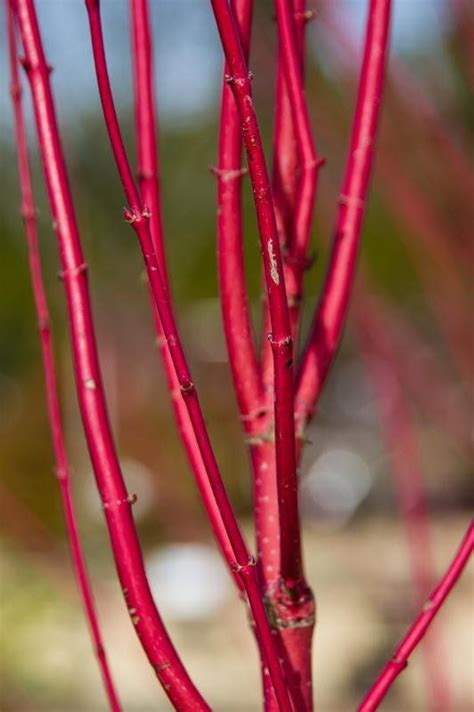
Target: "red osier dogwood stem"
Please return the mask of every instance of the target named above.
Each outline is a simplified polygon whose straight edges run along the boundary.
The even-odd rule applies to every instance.
[[[22,92],[19,74],[19,63],[16,46],[16,33],[11,8],[8,3],[7,8],[9,51],[12,101],[13,105],[18,159],[18,169],[22,201],[21,211],[27,240],[30,272],[37,317],[46,387],[47,402],[55,461],[55,471],[60,490],[74,570],[90,630],[95,652],[100,666],[111,709],[118,712],[121,708],[113,682],[107,660],[81,544],[71,492],[69,463],[66,452],[57,386],[51,332],[50,318],[43,281],[38,241],[37,220],[28,154],[25,121],[22,103]]]
[[[327,275],[295,377],[296,343],[300,329],[304,271],[310,262],[308,255],[321,159],[317,154],[304,89],[304,25],[312,15],[304,0],[274,0],[278,38],[278,58],[273,149],[273,175],[270,179],[253,98],[248,64],[253,0],[210,0],[225,56],[217,167],[217,224],[219,280],[223,320],[233,381],[252,468],[257,557],[253,557],[240,529],[221,476],[176,324],[167,269],[161,207],[151,25],[148,0],[130,0],[137,178],[133,174],[121,132],[109,79],[99,0],[85,0],[98,86],[105,124],[127,204],[123,215],[136,234],[146,268],[156,335],[180,436],[219,548],[239,591],[247,601],[261,662],[265,711],[309,712],[313,709],[311,651],[315,614],[314,597],[305,578],[301,546],[297,469],[306,429],[338,348],[350,298],[372,166],[384,82],[391,10],[391,0],[369,0],[364,52],[348,154]],[[30,86],[43,171],[61,259],[78,397],[84,430],[109,532],[115,562],[129,614],[145,652],[175,710],[211,710],[190,677],[170,639],[150,592],[131,509],[135,497],[128,493],[117,456],[103,388],[83,254],[54,105],[34,0],[10,0],[23,43],[25,68]],[[254,341],[243,259],[242,177],[249,172],[260,236],[265,292],[262,320],[266,331],[260,354]],[[463,570],[472,546],[472,527],[457,558],[433,596],[428,614],[421,617],[360,708],[375,710]],[[84,572],[73,514],[67,514],[67,526],[79,578],[112,709],[119,709],[105,659]],[[48,331],[43,331],[42,344],[56,456],[62,471],[63,448]],[[13,94],[24,207],[33,214],[23,123],[18,92]],[[25,218],[40,322],[46,314],[37,257],[35,223]],[[68,487],[64,486],[66,512],[72,512]],[[16,87],[16,51],[12,49],[12,71]],[[248,164],[242,166],[242,147]]]

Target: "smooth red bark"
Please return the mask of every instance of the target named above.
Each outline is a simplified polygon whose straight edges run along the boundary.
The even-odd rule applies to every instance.
[[[71,553],[73,568],[90,632],[91,638],[102,676],[110,708],[114,712],[119,712],[121,708],[108,663],[84,556],[71,492],[70,469],[66,451],[57,383],[49,312],[43,280],[37,229],[37,214],[35,206],[28,153],[25,121],[22,103],[22,91],[18,68],[19,63],[16,46],[16,35],[12,8],[7,1],[9,53],[11,83],[10,87],[13,107],[19,178],[22,202],[21,211],[27,241],[30,272],[39,333],[47,400],[47,405],[55,463],[55,474],[59,485],[69,546]]]
[[[291,710],[291,705],[263,603],[259,589],[254,559],[249,553],[226,493],[205,424],[196,389],[185,357],[151,237],[149,209],[143,205],[141,197],[135,184],[121,134],[109,81],[100,14],[99,0],[86,0],[97,80],[104,117],[116,164],[129,206],[124,211],[125,217],[135,231],[141,247],[151,289],[179,384],[181,394],[187,408],[194,432],[206,470],[206,480],[197,483],[217,538],[222,534],[221,522],[225,528],[226,540],[221,547],[224,553],[230,553],[229,566],[238,576],[246,592],[255,627],[255,633],[269,671],[274,688],[282,710]]]
[[[226,79],[229,71],[226,65],[224,73],[219,132],[218,164],[214,170],[217,180],[217,238],[219,279],[222,315],[232,376],[241,418],[246,436],[251,437],[260,434],[262,422],[268,426],[268,419],[265,415],[259,365],[257,359],[246,288],[243,247],[242,202],[241,197],[242,179],[245,172],[242,166],[242,141],[239,116],[232,91]],[[249,0],[234,0],[233,7],[245,56],[248,59],[253,1]]]
[[[109,421],[98,356],[84,260],[49,80],[50,70],[45,58],[33,0],[14,0],[13,4],[20,28],[25,56],[24,65],[30,85],[41,156],[50,206],[58,241],[62,267],[62,277],[65,287],[77,390],[85,434],[107,523],[115,561],[123,592],[131,618],[143,647],[168,696],[177,709],[208,711],[209,707],[195,687],[174,648],[154,603],[146,575],[141,551],[131,511],[135,497],[128,493],[119,464]]]
[[[130,0],[130,8],[132,32],[132,48],[135,120],[135,128],[137,147],[137,171],[141,200],[150,213],[150,234],[165,289],[170,296],[165,251],[165,246],[160,199],[159,172],[156,133],[157,127],[156,104],[153,82],[153,60],[150,15],[147,0]],[[168,389],[179,433],[192,471],[201,488],[205,486],[207,479],[206,470],[186,405],[181,395],[180,386],[153,294],[150,288],[150,298],[158,347],[164,368]],[[232,559],[232,549],[219,511],[214,501],[209,503],[213,510],[211,522],[217,533],[217,539],[227,560]],[[232,573],[237,584],[241,589],[241,581]]]
[[[259,228],[272,331],[269,336],[274,360],[274,413],[276,464],[280,525],[280,571],[282,578],[290,582],[299,580],[301,569],[301,551],[298,508],[293,408],[293,350],[282,261],[271,191],[260,134],[251,96],[251,82],[239,37],[238,29],[231,9],[226,0],[211,0],[229,71],[228,81],[234,95],[246,151]]]
[[[460,577],[471,555],[474,544],[474,525],[472,521],[456,554],[443,577],[426,602],[423,609],[394,652],[391,659],[384,668],[358,708],[358,712],[372,712],[377,709],[398,676],[407,666],[409,657],[423,638],[434,619],[441,609],[447,597]]]

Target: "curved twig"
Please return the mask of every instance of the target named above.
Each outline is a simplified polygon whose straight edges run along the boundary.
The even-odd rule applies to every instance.
[[[460,577],[468,561],[474,547],[474,523],[471,522],[456,554],[443,577],[428,599],[421,612],[396,649],[391,659],[384,668],[358,708],[358,712],[372,712],[376,710],[399,674],[407,667],[409,657],[426,633],[434,618],[439,612],[451,590]]]

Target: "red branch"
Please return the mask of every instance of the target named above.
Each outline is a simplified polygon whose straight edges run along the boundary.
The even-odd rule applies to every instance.
[[[317,401],[339,344],[349,301],[361,232],[364,211],[373,160],[375,137],[378,126],[388,44],[391,0],[370,0],[363,63],[359,82],[358,95],[344,180],[339,200],[339,207],[329,267],[319,304],[310,331],[298,375],[295,407],[299,437],[303,435],[305,424]]]
[[[265,389],[263,393],[252,337],[246,293],[242,246],[241,193],[241,141],[239,113],[230,87],[225,80],[221,110],[218,179],[218,237],[222,308],[230,361],[240,409],[251,454],[253,475],[255,530],[261,582],[271,616],[292,699],[300,710],[312,708],[311,667],[311,635],[314,625],[314,602],[310,591],[302,579],[292,584],[291,591],[279,577],[280,553],[278,543],[280,536],[279,508],[274,444],[270,442],[271,412],[271,400],[273,396],[273,364],[271,344],[264,338]],[[232,3],[245,59],[247,59],[250,29],[248,1]],[[264,673],[265,710],[277,710],[276,699]],[[288,163],[293,165],[291,151],[297,147],[290,143],[281,168],[281,178],[286,180]],[[305,21],[302,16],[298,21],[301,49],[303,44],[302,29]],[[267,331],[271,328],[267,301],[266,306]],[[287,127],[292,132],[291,117],[289,113]],[[226,64],[225,79],[231,70]],[[299,1],[296,5],[304,7],[304,2]]]
[[[150,211],[150,235],[166,291],[170,293],[167,272],[163,229],[161,215],[156,130],[157,122],[153,84],[153,63],[148,0],[130,0],[132,28],[132,46],[135,120],[136,128],[138,163],[138,176],[141,198]],[[207,480],[206,470],[194,432],[186,404],[181,396],[180,386],[153,294],[150,289],[150,297],[158,346],[162,360],[171,401],[179,433],[185,449],[192,472],[202,488]],[[232,558],[232,549],[218,509],[212,502],[213,510],[212,522],[218,533],[217,537],[226,559]],[[240,580],[234,575],[234,579],[241,588]]]
[[[397,647],[391,659],[384,668],[358,708],[358,712],[372,712],[377,709],[397,677],[407,667],[409,657],[423,638],[436,615],[440,610],[451,590],[460,577],[468,561],[474,547],[474,524],[472,521],[455,556],[442,579],[434,590],[425,604],[422,611]]]
[[[291,583],[301,578],[301,549],[298,512],[293,405],[293,372],[292,341],[282,261],[271,191],[260,134],[251,96],[251,83],[239,37],[238,29],[231,9],[226,0],[211,0],[229,71],[228,82],[234,94],[246,150],[259,228],[272,331],[270,337],[274,361],[274,386],[275,442],[280,528],[280,571],[282,578]]]
[[[296,310],[295,320],[297,321],[302,295],[302,284],[304,270],[307,264],[307,253],[312,224],[317,185],[317,171],[321,163],[317,157],[304,90],[302,74],[302,41],[298,39],[296,23],[290,8],[285,0],[274,0],[279,36],[279,51],[285,79],[285,85],[288,95],[299,160],[298,167],[301,173],[298,183],[294,209],[291,214],[292,222],[288,239],[285,275],[290,309]]]
[[[146,576],[142,555],[131,511],[135,497],[128,494],[117,457],[109,421],[98,356],[84,259],[67,175],[49,80],[50,70],[45,58],[33,0],[14,0],[13,6],[17,14],[25,55],[24,65],[31,89],[40,150],[50,205],[58,240],[71,334],[77,392],[87,442],[105,514],[117,569],[131,618],[144,649],[171,701],[180,710],[209,710],[208,706],[195,687],[176,652],[155,606]]]
[[[315,12],[306,9],[306,0],[292,0],[289,4],[284,2],[276,12],[279,34],[273,143],[273,167],[272,186],[279,237],[283,252],[285,279],[290,321],[295,353],[297,344],[304,271],[311,263],[306,254],[309,240],[316,193],[317,171],[323,162],[317,160],[304,93],[303,79],[304,61],[304,28]],[[262,346],[262,371],[265,390],[269,399],[273,397],[272,389],[273,381],[271,351],[264,339]],[[268,304],[265,300],[263,323],[264,329],[268,330],[269,319]],[[285,77],[289,71],[290,82]]]
[[[218,542],[222,534],[221,522],[224,528],[226,539],[221,545],[224,554],[231,554],[226,563],[238,576],[247,595],[255,626],[257,640],[262,651],[282,710],[291,710],[291,705],[259,589],[254,560],[250,555],[226,493],[205,424],[196,389],[185,357],[151,237],[149,208],[143,204],[133,178],[121,134],[111,89],[103,40],[99,0],[86,0],[97,80],[105,121],[118,171],[129,206],[124,211],[125,217],[135,231],[139,241],[145,263],[149,282],[178,381],[181,395],[185,402],[206,471],[206,480],[197,482]]]
[[[55,462],[55,472],[59,485],[74,573],[77,581],[96,656],[99,664],[110,707],[113,712],[119,712],[121,708],[109,667],[95,608],[94,599],[88,575],[81,543],[71,491],[69,463],[66,452],[57,385],[49,313],[43,280],[38,241],[37,220],[28,155],[25,122],[22,101],[22,92],[19,74],[14,21],[10,3],[7,2],[9,52],[11,84],[10,88],[14,113],[19,179],[22,198],[21,213],[24,223],[27,241],[30,272],[37,317],[46,387],[47,404]]]
[[[271,427],[271,407],[265,403],[260,370],[256,353],[246,287],[243,245],[242,204],[242,180],[245,170],[242,166],[242,142],[239,117],[232,92],[226,78],[229,70],[226,65],[224,72],[219,134],[218,165],[213,171],[217,178],[217,231],[218,265],[222,315],[229,359],[241,420],[250,450],[253,474],[255,533],[259,574],[263,582],[265,578],[265,563],[269,561],[266,553],[272,551],[272,557],[277,557],[279,532],[278,523],[278,499],[274,468],[268,467],[268,460],[272,459],[273,445],[265,440]],[[235,0],[233,6],[245,54],[248,58],[253,0]],[[271,345],[265,340],[269,350],[271,360]],[[278,568],[275,564],[274,569],[276,575]]]
[[[275,6],[279,40],[273,148],[274,152],[273,187],[279,238],[283,251],[285,280],[292,337],[296,346],[302,297],[304,272],[309,263],[306,256],[310,235],[316,193],[317,171],[321,162],[317,160],[303,85],[304,51],[304,26],[313,13],[306,10],[305,0],[275,1]],[[311,659],[312,639],[315,622],[315,606],[313,594],[302,576],[292,591],[284,588],[271,571],[279,571],[273,560],[275,548],[271,536],[265,536],[269,543],[258,548],[262,551],[262,567],[267,583],[268,599],[275,612],[285,663],[290,672],[288,678],[298,697],[298,707],[302,712],[313,708]],[[262,370],[267,399],[273,398],[271,352],[264,341],[262,355]],[[263,521],[274,519],[272,497],[261,497],[258,513]],[[267,484],[266,495],[273,469],[264,476],[257,470],[257,480]],[[261,455],[256,464],[260,466],[269,459],[260,446],[253,456]],[[265,694],[266,712],[272,712],[274,705],[271,695]],[[263,323],[266,329],[269,322],[268,302],[265,302]],[[269,529],[269,525],[265,523],[263,532]]]
[[[259,426],[265,413],[262,409],[263,395],[246,290],[243,247],[241,195],[242,178],[244,173],[241,160],[242,146],[239,118],[231,88],[226,80],[229,71],[226,65],[224,72],[219,134],[218,165],[213,171],[217,178],[217,219],[218,261],[222,315],[230,363],[240,414],[246,434],[251,437],[259,433]],[[249,46],[253,0],[235,0],[233,4],[242,44],[247,58]]]

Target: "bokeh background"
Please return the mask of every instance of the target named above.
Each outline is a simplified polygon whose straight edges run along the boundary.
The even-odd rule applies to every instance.
[[[473,351],[472,280],[474,89],[474,21],[471,3],[460,0],[395,0],[390,69],[371,195],[365,225],[357,293],[338,358],[311,429],[301,471],[307,571],[319,604],[315,646],[315,696],[320,712],[353,710],[416,611],[406,529],[400,516],[396,472],[422,478],[429,507],[434,573],[444,570],[468,521],[472,500]],[[135,511],[152,587],[180,652],[214,709],[231,712],[259,710],[261,698],[257,658],[245,614],[218,556],[175,430],[154,340],[140,255],[133,236],[121,217],[123,201],[100,112],[90,49],[85,8],[80,0],[37,0],[48,59],[54,67],[53,86],[90,277],[96,326],[113,426],[129,489],[139,495]],[[1,668],[0,709],[6,712],[104,710],[106,706],[71,572],[53,467],[36,328],[21,221],[9,101],[4,29],[1,54],[0,326]],[[222,55],[207,0],[151,0],[155,44],[163,209],[172,288],[182,335],[222,471],[245,530],[252,537],[251,485],[228,368],[219,308],[215,253],[215,182],[207,167],[215,163]],[[58,260],[38,161],[28,95],[25,91],[45,275],[52,314],[63,411],[81,529],[113,671],[125,709],[135,712],[170,709],[136,641],[117,583],[77,409]],[[315,1],[316,19],[307,27],[307,94],[319,152],[329,160],[321,175],[312,246],[317,259],[306,279],[306,322],[314,308],[325,269],[355,95],[366,3],[358,0]],[[472,710],[473,636],[472,574],[468,571],[451,597],[428,639],[451,699],[451,710]],[[113,86],[130,156],[134,155],[127,2],[103,0],[103,15]],[[274,89],[275,25],[270,1],[256,2],[252,55],[256,107],[270,151]],[[421,648],[387,699],[384,710],[446,710],[430,700]],[[248,183],[245,187],[246,254],[249,286],[258,334],[260,299],[260,266],[255,222]],[[364,318],[367,294],[377,319],[370,324]],[[406,405],[406,423],[400,427],[400,397]],[[387,337],[394,349],[390,359],[382,346]]]

